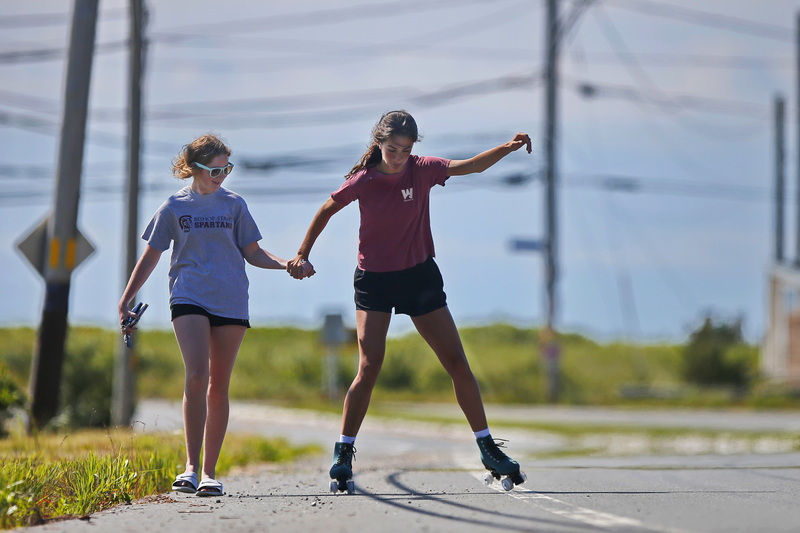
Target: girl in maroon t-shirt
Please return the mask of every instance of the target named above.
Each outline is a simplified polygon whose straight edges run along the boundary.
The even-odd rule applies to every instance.
[[[384,359],[386,338],[392,311],[409,315],[416,328],[433,350],[452,379],[457,400],[477,439],[483,464],[487,469],[486,482],[504,475],[503,486],[507,491],[526,480],[517,463],[505,455],[491,437],[477,380],[471,370],[455,324],[447,306],[441,274],[433,259],[435,252],[430,228],[429,193],[434,185],[444,185],[448,177],[482,172],[510,153],[524,146],[531,152],[531,140],[527,134],[519,133],[510,141],[465,160],[452,160],[411,155],[412,146],[419,140],[417,125],[412,116],[404,111],[393,111],[383,115],[373,129],[371,146],[346,176],[346,181],[322,206],[313,219],[295,258],[289,261],[287,269],[295,277],[300,278],[313,245],[331,217],[352,201],[358,201],[361,218],[359,234],[358,264],[354,277],[359,363],[358,372],[346,395],[343,413],[342,434],[335,446],[331,473],[331,491],[353,491],[352,466],[355,439],[368,409],[370,398]]]

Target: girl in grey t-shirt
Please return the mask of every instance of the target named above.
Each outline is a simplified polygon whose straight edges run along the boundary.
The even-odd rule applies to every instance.
[[[178,475],[172,486],[173,490],[205,496],[223,495],[223,486],[216,478],[215,468],[227,427],[229,409],[228,388],[235,359],[249,324],[248,297],[248,281],[245,271],[245,262],[264,269],[286,269],[286,261],[261,248],[258,243],[262,237],[243,199],[235,193],[220,186],[234,167],[229,160],[231,149],[215,135],[202,136],[185,146],[173,162],[173,176],[192,182],[166,200],[152,218],[142,236],[147,244],[132,273],[118,306],[121,324],[132,314],[129,308],[135,295],[150,276],[162,253],[172,245],[169,274],[170,304],[173,327],[186,368],[183,408],[187,457],[185,471]],[[305,276],[314,275],[313,267],[307,262]]]

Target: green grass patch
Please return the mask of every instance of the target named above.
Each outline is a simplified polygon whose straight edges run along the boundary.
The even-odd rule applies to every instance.
[[[185,460],[182,434],[139,434],[122,429],[110,431],[88,430],[65,434],[42,434],[32,437],[12,436],[0,442],[0,528],[5,529],[39,524],[54,520],[85,515],[122,503],[168,491],[176,474],[183,471]],[[228,434],[218,464],[220,476],[237,466],[288,461],[306,454],[320,453],[315,446],[292,447],[284,439],[267,439],[255,436]]]
[[[800,408],[800,393],[781,389],[756,380],[746,388],[702,387],[687,383],[683,374],[685,344],[599,343],[577,334],[560,334],[561,405],[600,405],[700,407],[739,406],[743,407]],[[320,343],[318,331],[289,327],[249,329],[241,347],[233,373],[230,393],[233,400],[268,401],[303,407],[323,408],[329,404],[325,371],[326,348]],[[488,403],[536,404],[546,402],[546,378],[540,352],[540,330],[503,324],[459,329],[471,367],[479,380],[484,400]],[[67,341],[63,395],[64,416],[57,421],[61,427],[104,426],[110,407],[110,387],[114,358],[121,339],[116,331],[77,326],[70,329]],[[388,340],[385,361],[373,397],[377,401],[452,402],[454,398],[450,379],[427,344],[414,332]],[[172,331],[142,330],[137,334],[136,381],[138,398],[180,399],[183,389],[183,363]],[[0,328],[0,366],[22,391],[27,388],[35,331],[29,328]],[[357,347],[346,343],[338,352],[336,375],[341,391],[345,390],[356,372]],[[758,352],[756,346],[739,347],[750,354]],[[333,401],[335,409],[341,409],[341,400]]]

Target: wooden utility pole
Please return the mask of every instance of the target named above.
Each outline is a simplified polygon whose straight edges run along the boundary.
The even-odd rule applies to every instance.
[[[544,156],[545,206],[545,279],[546,301],[546,324],[541,347],[547,375],[547,398],[551,403],[558,400],[560,388],[559,351],[555,335],[556,329],[558,265],[557,190],[557,96],[559,31],[558,24],[558,7],[557,0],[547,0],[546,11],[545,102]]]
[[[64,107],[59,149],[53,213],[18,246],[46,281],[44,305],[32,362],[29,392],[31,400],[28,430],[41,428],[55,416],[58,410],[68,322],[68,308],[71,274],[75,267],[94,250],[77,229],[77,222],[88,103],[98,6],[98,0],[75,0],[73,13],[64,97]]]
[[[146,21],[146,12],[143,0],[130,0],[129,84],[128,99],[128,164],[126,229],[123,241],[127,245],[123,273],[123,288],[127,282],[138,258],[138,221],[140,182],[141,128],[142,120],[142,86],[144,55],[144,28]],[[115,364],[111,419],[113,425],[128,425],[134,413],[135,407],[135,376],[136,364],[135,343],[129,347],[120,340]]]

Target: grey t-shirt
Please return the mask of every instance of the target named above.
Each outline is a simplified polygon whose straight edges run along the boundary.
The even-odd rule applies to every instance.
[[[141,237],[152,247],[162,251],[167,250],[173,242],[169,273],[170,304],[191,304],[201,306],[212,314],[228,318],[249,319],[248,298],[249,283],[245,271],[245,262],[240,248],[263,238],[243,199],[238,194],[223,188],[212,194],[201,195],[185,187],[166,200],[156,212]]]

